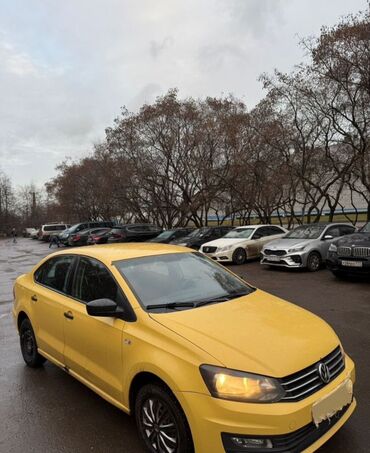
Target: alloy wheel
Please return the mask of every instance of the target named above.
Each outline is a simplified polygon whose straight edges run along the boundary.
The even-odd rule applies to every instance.
[[[319,270],[321,263],[320,256],[315,253],[316,254],[312,254],[309,258],[309,270],[314,271],[315,271]]]
[[[165,403],[157,398],[148,398],[142,406],[141,417],[142,427],[148,442],[154,451],[160,453],[173,453],[177,452],[179,434],[175,419],[172,413]]]
[[[33,356],[35,348],[34,339],[31,331],[30,330],[26,330],[22,333],[21,340],[22,348],[25,355],[30,358]]]

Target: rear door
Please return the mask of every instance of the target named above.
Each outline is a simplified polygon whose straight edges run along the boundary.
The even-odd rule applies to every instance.
[[[65,306],[68,302],[69,282],[69,278],[75,258],[70,255],[62,255],[50,259],[37,269],[34,275],[34,279],[36,284],[36,289],[35,293],[30,294],[35,320],[36,318],[35,329],[39,348],[45,353],[60,364],[64,363],[63,351],[64,349],[64,333],[63,329],[64,319],[63,315]]]
[[[122,373],[123,369],[122,356],[122,348],[124,320],[108,317],[93,317],[88,315],[86,309],[86,303],[92,300],[103,298],[108,298],[122,305],[125,299],[122,292],[109,270],[100,261],[87,257],[80,257],[76,269],[72,286],[72,296],[64,323],[65,339],[65,346],[64,353],[66,366],[75,373],[82,377],[116,400],[121,400],[122,392]]]

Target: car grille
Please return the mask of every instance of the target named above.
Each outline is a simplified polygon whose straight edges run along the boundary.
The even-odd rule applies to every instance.
[[[351,256],[356,257],[369,257],[370,255],[370,247],[347,247],[341,246],[343,247],[338,247],[337,251],[337,255],[347,257]]]
[[[277,250],[265,249],[264,252],[265,255],[272,255],[281,256],[286,255],[286,251],[284,250]]]
[[[205,247],[203,247],[203,252],[208,253],[212,253],[216,252],[217,248],[218,247],[207,246]]]
[[[335,350],[318,362],[300,371],[282,379],[280,381],[286,393],[281,401],[295,402],[305,398],[319,390],[332,381],[342,372],[345,367],[344,358],[339,345]],[[330,379],[328,383],[324,383],[321,379],[318,372],[318,367],[321,362],[328,366],[330,373]]]

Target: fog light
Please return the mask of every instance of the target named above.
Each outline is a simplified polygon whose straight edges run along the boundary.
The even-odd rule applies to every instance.
[[[259,448],[272,448],[272,443],[270,439],[255,438],[237,437],[233,436],[232,438],[231,436],[231,441],[237,446],[245,449],[254,448],[258,449]]]
[[[225,450],[229,452],[237,452],[244,451],[248,452],[253,451],[257,451],[260,449],[273,448],[271,439],[247,437],[242,435],[222,433],[222,439],[224,446]]]

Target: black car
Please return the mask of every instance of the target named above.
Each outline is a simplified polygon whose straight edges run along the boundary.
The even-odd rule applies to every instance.
[[[68,246],[76,246],[89,245],[97,242],[96,238],[101,238],[99,237],[111,231],[111,228],[90,228],[81,231],[77,233],[71,234],[68,239]]]
[[[222,237],[230,231],[234,227],[224,226],[219,226],[217,227],[202,227],[192,231],[189,235],[182,238],[171,241],[171,244],[174,244],[188,247],[197,250],[205,243]]]
[[[111,228],[116,224],[111,221],[87,221],[79,223],[73,225],[59,234],[59,239],[62,244],[68,245],[69,237],[74,234],[87,229],[98,228]]]
[[[331,270],[334,275],[338,277],[354,275],[370,275],[370,222],[362,227],[358,232],[340,238],[331,244],[329,250],[326,263],[328,268]]]
[[[164,231],[154,238],[149,240],[149,242],[161,243],[165,243],[167,244],[171,242],[172,241],[182,238],[189,235],[194,229],[195,228],[179,228],[167,230]]]
[[[117,225],[107,234],[101,237],[100,243],[103,243],[104,241],[108,243],[129,242],[142,242],[153,238],[158,236],[162,232],[161,228],[155,225],[147,224],[128,224],[124,225]]]

